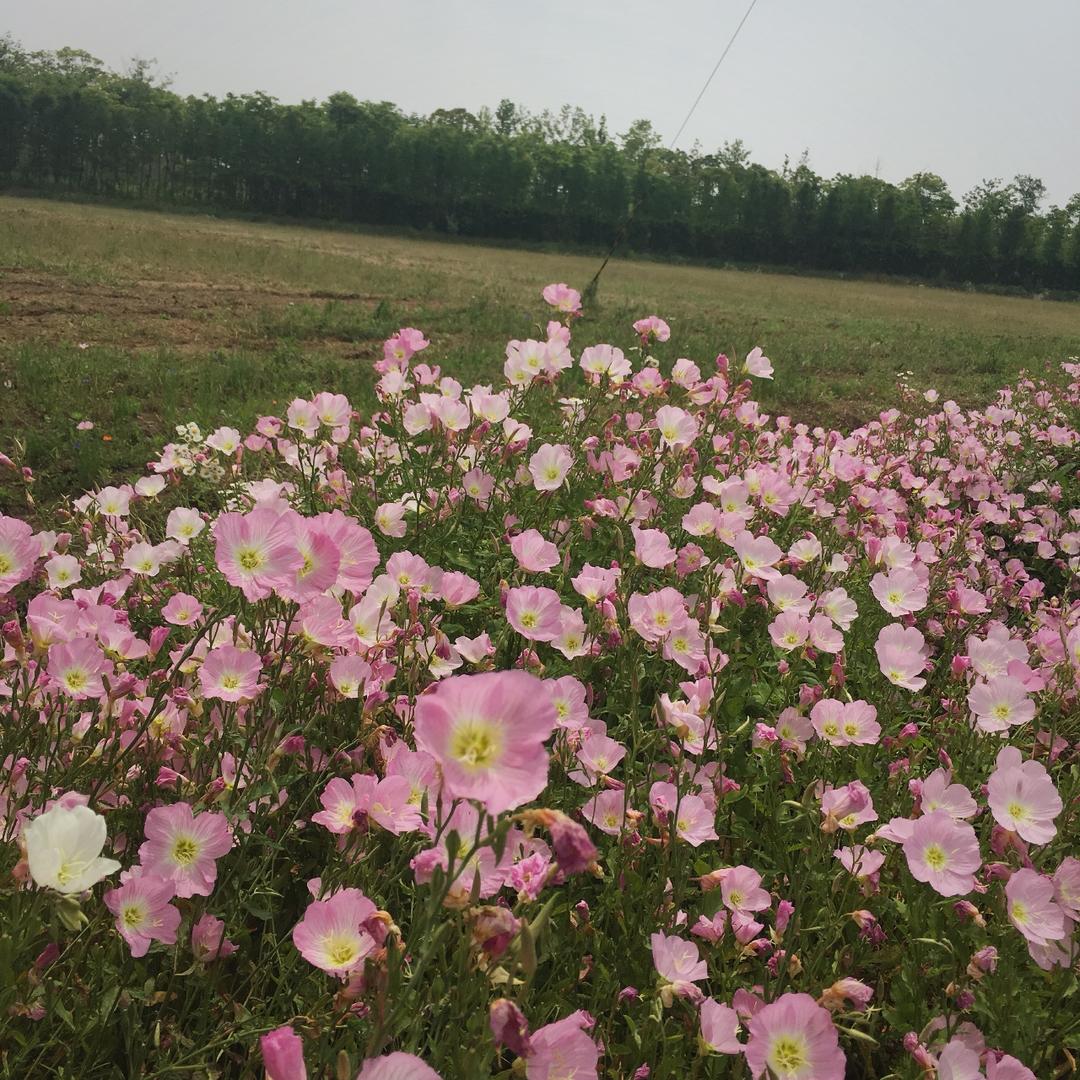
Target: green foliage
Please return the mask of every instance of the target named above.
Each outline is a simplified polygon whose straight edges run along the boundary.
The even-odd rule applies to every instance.
[[[81,50],[28,53],[7,37],[0,42],[0,185],[244,212],[403,226],[469,236],[605,245],[625,231],[625,244],[640,253],[993,284],[1028,290],[1080,291],[1080,216],[1077,199],[1039,214],[1046,187],[1036,178],[1020,174],[1010,185],[991,179],[974,188],[960,209],[939,176],[920,172],[896,186],[870,176],[819,177],[804,161],[778,172],[753,163],[740,139],[708,153],[666,150],[649,120],[637,120],[614,141],[600,122],[576,107],[534,115],[505,99],[493,110],[437,109],[429,116],[405,115],[391,102],[361,102],[345,92],[320,103],[283,104],[263,93],[182,98],[157,81],[143,61],[121,75]]]

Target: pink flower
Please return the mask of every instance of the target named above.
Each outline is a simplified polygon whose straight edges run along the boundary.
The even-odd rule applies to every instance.
[[[1037,1080],[1036,1075],[1016,1058],[1006,1054],[997,1059],[993,1052],[987,1055],[986,1074],[987,1080]]]
[[[551,699],[556,711],[556,723],[558,727],[576,730],[582,729],[589,722],[588,709],[586,702],[586,688],[580,681],[572,676],[567,675],[555,680],[548,680],[546,684],[551,695]]]
[[[855,978],[847,977],[836,981],[829,987],[823,990],[820,1000],[823,1005],[831,1010],[842,1010],[849,1006],[856,1011],[865,1011],[874,993],[873,988]]]
[[[717,838],[715,827],[715,813],[700,795],[685,794],[680,798],[676,787],[672,784],[658,781],[650,788],[650,802],[658,818],[666,823],[669,815],[673,815],[672,824],[678,837],[694,847]]]
[[[232,838],[225,815],[209,812],[194,815],[191,807],[187,802],[153,808],[147,815],[144,826],[146,839],[139,849],[140,859],[146,871],[170,880],[174,885],[177,897],[186,898],[196,895],[209,896],[217,877],[216,859],[226,854],[232,848]]]
[[[562,628],[562,605],[557,593],[553,589],[528,586],[522,586],[508,590],[506,604],[506,617],[513,629],[530,641],[552,641],[560,635]]]
[[[595,1042],[585,1033],[594,1022],[588,1014],[580,1010],[561,1020],[537,1029],[530,1038],[525,1074],[528,1080],[598,1080],[597,1064],[599,1059],[599,1050]]]
[[[383,356],[384,360],[395,365],[402,364],[407,364],[414,354],[428,347],[430,343],[424,336],[422,332],[412,327],[404,327],[384,342]]]
[[[922,689],[926,684],[926,679],[919,676],[925,667],[928,653],[923,635],[914,627],[906,628],[898,623],[892,623],[882,629],[875,643],[875,649],[882,674],[893,684],[913,691]]]
[[[198,511],[192,508],[178,507],[170,511],[166,523],[165,536],[176,540],[180,543],[186,545],[203,531],[205,527],[205,522]]]
[[[307,1073],[303,1053],[303,1042],[291,1026],[283,1026],[260,1036],[260,1044],[267,1080],[307,1080]]]
[[[328,899],[313,901],[306,909],[300,922],[293,927],[292,936],[295,946],[308,962],[332,975],[345,980],[376,947],[376,942],[364,925],[376,911],[375,905],[359,889],[347,888],[335,893]]]
[[[76,584],[81,580],[81,567],[79,561],[73,555],[63,554],[52,557],[45,563],[44,568],[48,576],[49,588],[60,591]]]
[[[489,1011],[489,1021],[496,1045],[500,1047],[506,1047],[522,1057],[529,1053],[529,1024],[517,1005],[508,999],[500,998],[490,1004]]]
[[[641,529],[632,524],[631,529],[635,545],[635,556],[643,565],[653,568],[664,568],[675,562],[678,556],[667,534],[658,529]]]
[[[984,732],[1000,732],[1033,720],[1036,712],[1035,704],[1028,695],[1022,683],[1009,675],[999,675],[984,681],[978,679],[967,696],[968,705],[975,717],[975,725]]]
[[[1055,887],[1055,897],[1073,920],[1080,921],[1080,860],[1071,856],[1067,856],[1062,861],[1053,876]]]
[[[281,595],[302,604],[319,596],[336,583],[339,574],[341,557],[337,545],[330,536],[319,528],[316,522],[307,520],[296,514],[288,514],[294,529],[295,545],[302,559],[292,575],[287,575],[275,587]]]
[[[377,527],[384,535],[397,538],[404,537],[407,531],[407,525],[405,521],[406,507],[400,503],[383,503],[377,508],[374,519]]]
[[[937,1080],[981,1080],[979,1053],[966,1044],[958,1035],[950,1040],[942,1050],[938,1057],[936,1074]]]
[[[581,311],[581,296],[579,292],[564,283],[553,283],[546,286],[542,292],[543,300],[563,314],[575,314]]]
[[[454,860],[456,880],[452,883],[447,901],[447,906],[464,907],[469,904],[475,882],[479,879],[479,897],[484,898],[493,896],[506,884],[510,867],[508,858],[498,862],[490,845],[474,846],[477,835],[482,843],[486,837],[483,827],[484,819],[471,802],[461,802],[456,807],[448,820],[443,823],[443,829],[435,846],[419,853],[411,862],[417,883],[424,884],[430,882],[436,868],[447,869],[449,864],[448,838],[456,833],[458,840],[458,850]]]
[[[331,663],[328,673],[331,683],[341,696],[348,699],[357,699],[362,696],[372,673],[371,666],[357,655],[337,656]]]
[[[355,1080],[441,1080],[440,1076],[420,1058],[408,1053],[399,1051],[366,1060]]]
[[[712,1053],[734,1054],[743,1053],[743,1046],[738,1039],[740,1024],[738,1015],[733,1008],[706,997],[700,1004],[700,1027],[702,1043],[706,1050]]]
[[[772,379],[774,370],[770,360],[763,353],[761,347],[756,347],[747,354],[744,363],[744,369],[749,374],[761,378]]]
[[[584,779],[587,784],[595,783],[597,778],[611,773],[626,754],[625,746],[607,736],[598,733],[585,738],[577,752],[577,757],[584,770]]]
[[[452,797],[479,799],[493,815],[511,809],[536,798],[547,784],[548,756],[543,744],[556,724],[556,713],[549,694],[535,676],[517,670],[450,677],[417,700],[414,732],[418,748],[431,754],[441,766],[445,792]]]
[[[740,865],[721,870],[721,892],[724,905],[731,911],[746,914],[769,909],[773,903],[768,892],[761,887],[762,878],[760,874],[752,868],[744,865]]]
[[[1063,803],[1046,769],[1041,763],[1032,760],[1022,761],[1020,751],[1014,747],[1005,747],[998,753],[996,767],[988,781],[988,802],[995,821],[1004,828],[1016,833],[1030,844],[1046,844],[1056,836],[1057,830],[1053,820],[1062,812]]]
[[[203,694],[207,698],[216,698],[231,702],[252,700],[260,694],[263,688],[258,682],[262,667],[259,655],[251,650],[241,650],[229,644],[212,649],[207,655],[198,673]]]
[[[129,878],[125,884],[104,894],[104,904],[116,917],[116,928],[129,946],[133,957],[145,956],[153,939],[170,945],[175,943],[181,916],[179,910],[169,903],[175,893],[172,881],[151,875],[141,875]]]
[[[112,675],[115,666],[107,659],[99,646],[91,638],[79,637],[69,642],[52,645],[48,652],[48,673],[56,682],[62,693],[77,700],[104,697],[106,692],[103,677]]]
[[[698,434],[698,424],[691,414],[680,408],[673,406],[662,406],[657,410],[655,418],[656,427],[661,437],[661,447],[676,449],[685,449],[693,444]]]
[[[818,600],[818,610],[824,612],[841,630],[848,631],[858,614],[857,606],[850,598],[845,589],[837,587],[822,594]]]
[[[809,617],[812,609],[812,600],[808,596],[808,585],[792,574],[784,574],[767,582],[767,593],[770,601],[780,612],[794,612]]]
[[[734,548],[747,575],[760,578],[767,581],[781,576],[779,571],[773,567],[783,556],[783,551],[767,536],[755,537],[747,530],[743,530],[735,537]]]
[[[809,620],[805,616],[794,611],[786,611],[778,615],[768,627],[770,637],[777,648],[789,652],[802,647],[808,639],[810,628]]]
[[[586,654],[590,651],[585,619],[579,610],[561,606],[559,632],[551,641],[551,645],[569,660]]]
[[[615,591],[619,581],[619,569],[608,569],[602,566],[593,566],[589,563],[585,563],[577,577],[570,580],[574,591],[580,596],[584,597],[590,604],[596,604]]]
[[[621,790],[604,790],[581,808],[582,816],[606,834],[616,836],[623,830],[626,818],[626,793]]]
[[[903,848],[910,872],[917,880],[928,883],[942,896],[955,896],[967,894],[974,888],[974,875],[981,865],[981,857],[974,829],[968,824],[955,821],[946,811],[938,810],[919,818],[911,824],[908,836],[903,842]]]
[[[870,583],[871,590],[885,611],[894,616],[900,616],[919,611],[927,605],[928,591],[925,583],[913,570],[900,567],[887,572],[875,574]]]
[[[391,833],[402,834],[420,829],[422,823],[418,810],[411,801],[412,785],[405,776],[392,775],[380,780],[370,774],[354,774],[349,782],[341,778],[331,779],[320,797],[324,810],[312,815],[312,820],[336,834],[348,833],[366,816]]]
[[[884,854],[857,844],[852,846],[834,851],[833,855],[841,864],[844,868],[861,882],[868,882],[876,887],[879,871],[885,860]]]
[[[339,510],[321,514],[315,520],[316,525],[333,543],[338,551],[339,561],[336,585],[358,596],[371,585],[373,571],[379,562],[379,556],[371,532]]]
[[[1013,873],[1005,887],[1009,919],[1031,944],[1038,946],[1046,946],[1067,936],[1067,928],[1064,912],[1054,899],[1054,885],[1052,880],[1030,869],[1023,868]]]
[[[855,780],[837,789],[827,785],[821,795],[822,831],[828,834],[840,829],[852,831],[860,824],[876,820],[878,816],[874,808],[870,793],[862,782]]]
[[[667,936],[662,933],[652,933],[650,940],[654,966],[661,978],[679,988],[708,978],[707,962],[700,959],[699,949],[695,944],[677,936]]]
[[[450,607],[458,607],[470,602],[480,594],[480,583],[468,575],[457,571],[443,573],[440,581],[439,594],[442,600]]]
[[[225,937],[225,923],[209,913],[204,913],[200,919],[193,925],[191,935],[191,947],[196,960],[203,963],[230,956],[237,951],[237,946]]]
[[[927,814],[939,809],[947,812],[955,819],[960,820],[969,819],[977,813],[978,808],[968,789],[964,785],[950,782],[951,774],[943,768],[938,768],[921,782],[920,803],[922,813]]]
[[[221,514],[214,525],[217,566],[229,583],[241,589],[248,600],[253,602],[269,596],[272,590],[293,580],[305,561],[297,544],[295,527],[289,516],[267,509],[256,509],[245,515],[234,513]]]
[[[810,715],[815,729],[820,736],[835,746],[858,745],[875,745],[880,737],[881,728],[876,719],[876,709],[861,699],[850,702],[841,702],[834,699],[824,699],[814,704]]]
[[[755,1080],[769,1071],[769,1076],[778,1080],[843,1080],[846,1063],[830,1013],[806,993],[786,993],[772,1003],[759,1008],[747,1022],[749,1039],[745,1049],[746,1061]]]
[[[162,610],[162,617],[172,625],[183,626],[191,625],[199,621],[203,612],[203,607],[197,598],[185,593],[179,592],[173,595]]]
[[[535,529],[530,529],[512,538],[510,542],[511,550],[521,567],[528,572],[543,572],[551,569],[560,562],[557,547],[546,539]]]
[[[655,643],[663,640],[688,621],[685,598],[676,589],[668,587],[649,594],[634,593],[630,598],[628,608],[630,623],[635,632],[646,641]]]
[[[558,490],[563,484],[573,464],[574,459],[564,444],[544,444],[530,457],[529,470],[536,490],[542,492]]]
[[[633,322],[633,329],[641,338],[643,346],[647,346],[652,339],[660,342],[667,342],[670,338],[670,327],[664,320],[655,315],[651,315]]]
[[[632,368],[621,349],[607,344],[598,344],[584,349],[580,358],[579,365],[593,383],[598,382],[602,376],[607,375],[613,383],[618,384],[631,374]]]

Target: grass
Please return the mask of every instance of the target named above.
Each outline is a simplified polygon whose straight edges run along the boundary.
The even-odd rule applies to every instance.
[[[582,287],[595,272],[598,259],[385,235],[0,197],[0,449],[9,452],[17,439],[38,476],[36,498],[46,501],[141,468],[179,422],[194,419],[207,430],[226,422],[240,427],[296,397],[328,387],[345,393],[362,408],[370,404],[371,368],[383,338],[402,325],[418,325],[433,341],[426,358],[465,382],[499,380],[505,341],[542,333],[541,286],[556,279]],[[912,382],[967,404],[979,403],[1025,368],[1037,370],[1080,352],[1080,305],[888,284],[808,278],[613,259],[605,273],[597,300],[576,328],[577,345],[606,340],[627,345],[633,319],[656,312],[672,324],[672,342],[658,351],[666,359],[687,355],[706,368],[719,350],[737,356],[760,344],[776,365],[777,379],[760,394],[765,407],[810,422],[849,427],[898,402],[895,373],[910,370]],[[21,493],[0,481],[0,511],[24,512]],[[92,419],[94,431],[79,433],[75,422]]]

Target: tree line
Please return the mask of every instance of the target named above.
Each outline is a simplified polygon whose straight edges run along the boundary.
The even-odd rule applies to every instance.
[[[0,39],[0,186],[234,211],[429,229],[475,237],[599,246],[619,236],[627,248],[642,253],[831,271],[885,274],[1058,292],[1080,292],[1080,195],[1044,210],[1045,186],[1034,176],[984,180],[958,202],[938,175],[921,171],[896,185],[872,176],[818,176],[804,157],[777,170],[754,163],[739,139],[710,152],[665,149],[649,121],[639,120],[621,135],[576,107],[533,115],[505,99],[493,110],[439,109],[427,116],[404,114],[394,103],[361,101],[342,91],[321,102],[282,103],[265,94],[179,96],[138,60],[125,72],[113,72],[85,51],[28,52],[6,36]]]

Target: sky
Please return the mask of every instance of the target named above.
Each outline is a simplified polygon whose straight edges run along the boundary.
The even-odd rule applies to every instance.
[[[0,26],[29,49],[84,48],[113,67],[125,68],[133,57],[152,58],[181,94],[264,91],[286,102],[321,98],[342,89],[361,99],[392,100],[407,112],[428,113],[438,108],[494,106],[505,97],[535,112],[569,103],[607,120],[610,133],[624,132],[635,118],[649,118],[667,143],[674,135],[750,2],[746,0],[176,0],[0,0]],[[1080,78],[1075,50],[1080,37],[1080,0],[769,0],[759,0],[677,145],[687,150],[697,141],[706,153],[739,137],[758,163],[775,168],[809,150],[810,165],[821,175],[870,173],[895,183],[917,171],[936,171],[959,197],[983,178],[1033,174],[1045,181],[1048,203],[1063,203],[1080,188]]]

